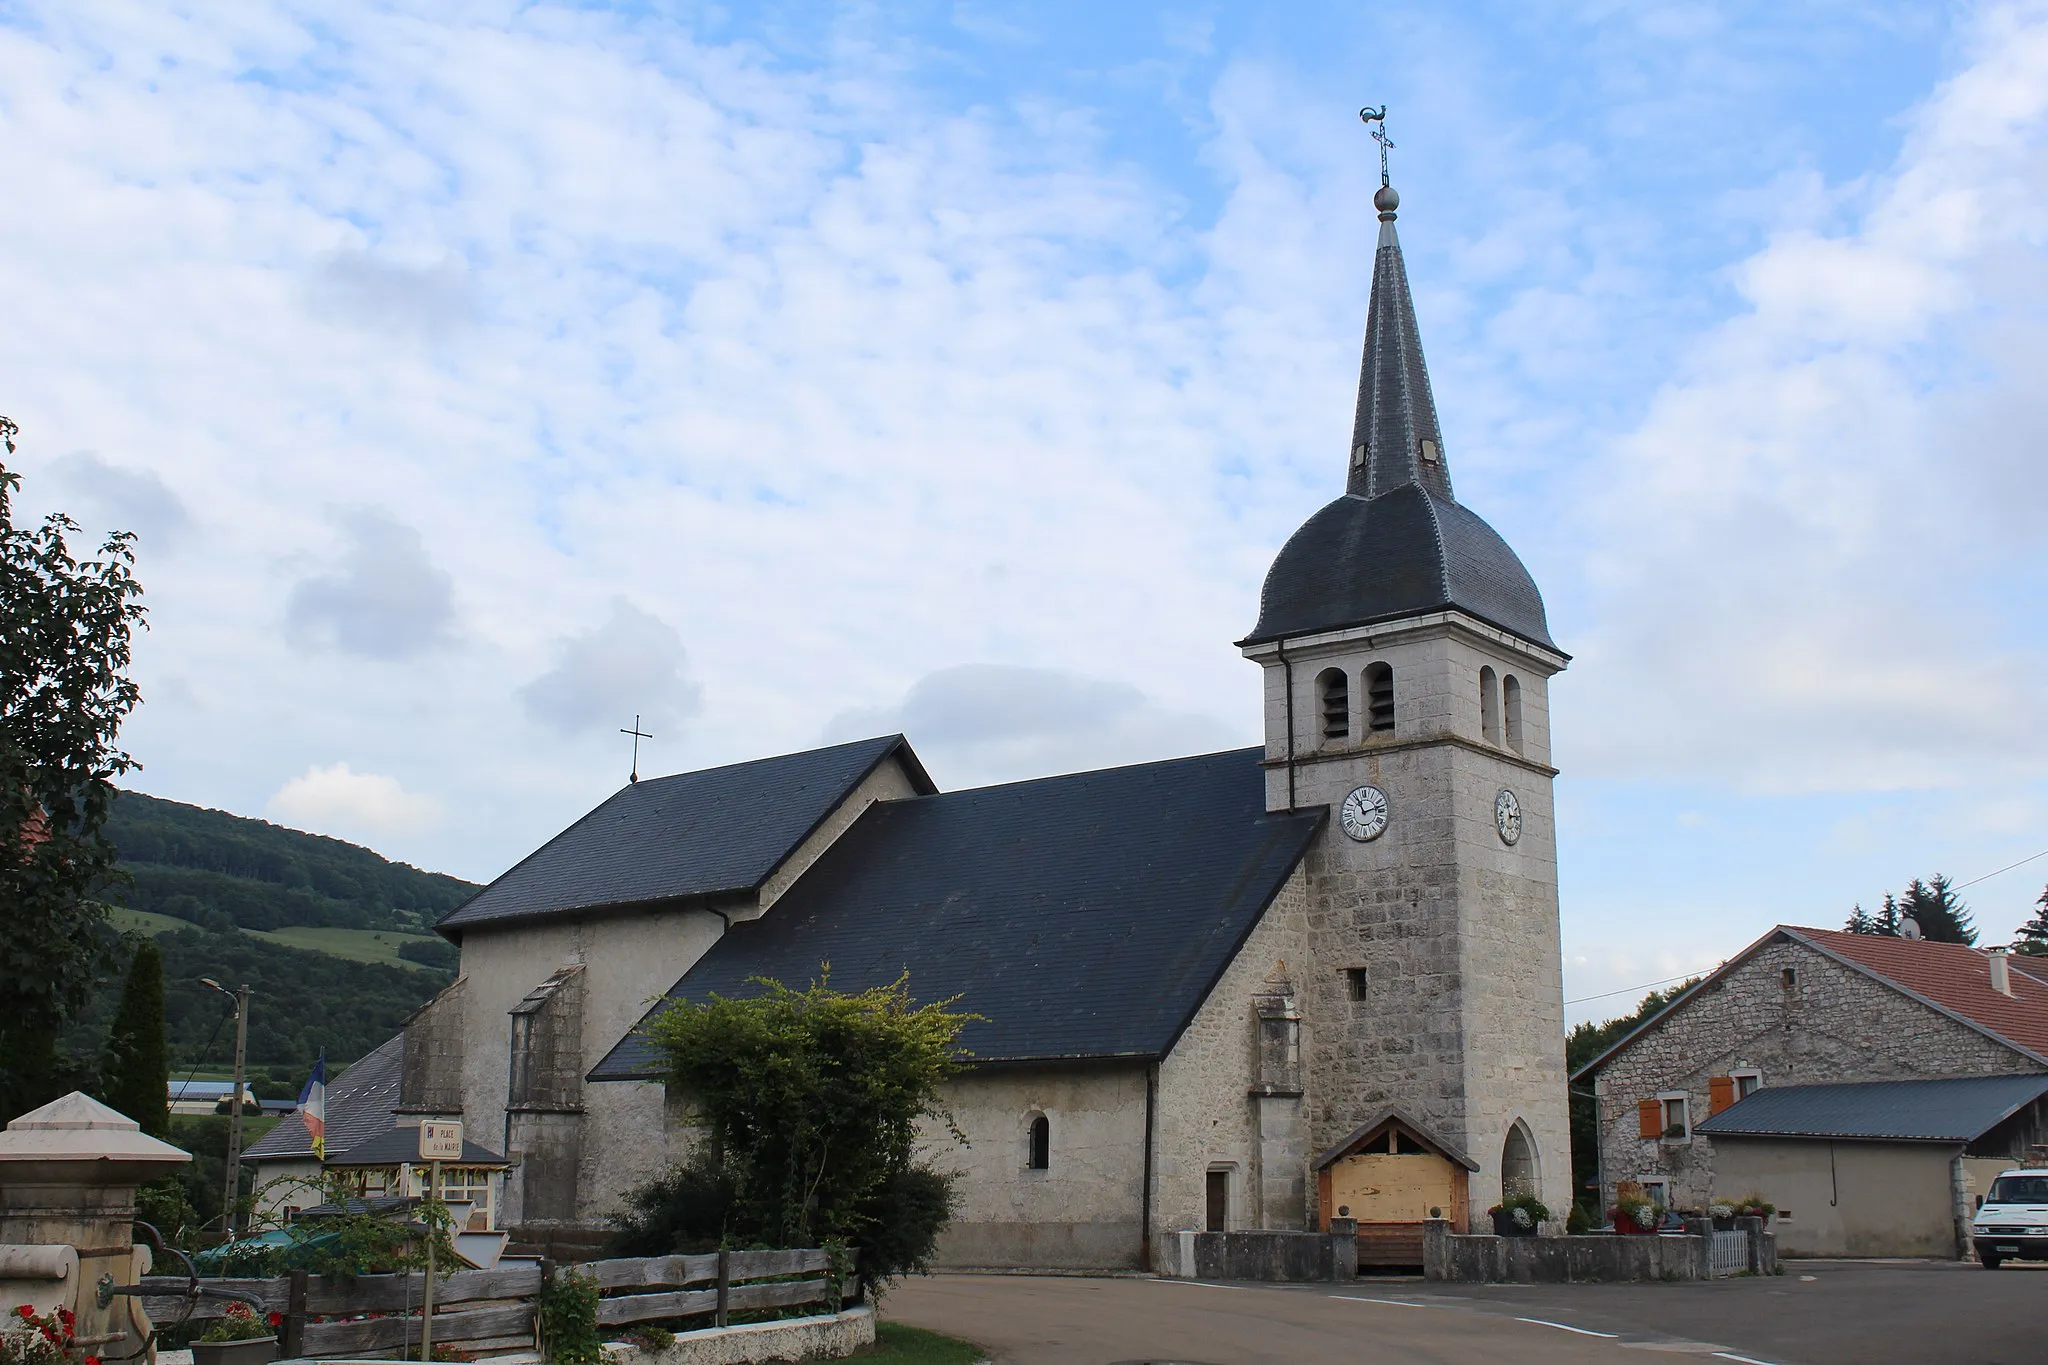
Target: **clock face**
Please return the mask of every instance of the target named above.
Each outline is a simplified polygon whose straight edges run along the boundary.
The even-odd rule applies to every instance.
[[[1364,842],[1376,839],[1385,831],[1389,816],[1389,804],[1386,795],[1375,786],[1365,785],[1357,788],[1347,794],[1340,806],[1339,823],[1345,834],[1357,841]]]
[[[1518,798],[1511,790],[1501,789],[1496,796],[1494,812],[1497,829],[1503,842],[1509,845],[1515,845],[1521,836],[1522,828],[1522,815]]]

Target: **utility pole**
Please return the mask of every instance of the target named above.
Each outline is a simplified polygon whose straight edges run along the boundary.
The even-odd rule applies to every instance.
[[[226,1167],[223,1180],[223,1222],[227,1237],[232,1241],[235,1231],[235,1211],[239,1186],[239,1164],[242,1148],[244,1095],[245,1089],[248,1000],[251,988],[244,982],[236,992],[229,992],[212,978],[201,978],[201,982],[234,1001],[236,1027],[232,1092],[230,1098],[230,1123]]]

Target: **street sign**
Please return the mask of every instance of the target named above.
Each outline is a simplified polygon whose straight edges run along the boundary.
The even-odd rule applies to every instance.
[[[419,1132],[419,1159],[426,1161],[459,1161],[462,1155],[463,1141],[463,1124],[459,1121],[430,1121],[421,1122]]]

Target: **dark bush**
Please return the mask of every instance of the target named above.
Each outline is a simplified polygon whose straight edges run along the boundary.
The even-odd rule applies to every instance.
[[[754,1240],[752,1231],[731,1227],[735,1195],[731,1181],[716,1166],[700,1163],[677,1168],[628,1194],[626,1209],[613,1216],[614,1235],[607,1247],[608,1256],[631,1257],[702,1253],[718,1249],[732,1233],[743,1245]]]
[[[907,1273],[926,1273],[939,1234],[954,1213],[954,1178],[923,1166],[913,1166],[890,1175],[866,1206],[867,1227],[857,1236],[860,1272],[872,1282],[884,1283]]]

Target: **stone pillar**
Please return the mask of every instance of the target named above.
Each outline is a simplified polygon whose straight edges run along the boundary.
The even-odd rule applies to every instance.
[[[1251,1091],[1257,1145],[1252,1214],[1256,1227],[1272,1230],[1307,1230],[1312,1227],[1307,1195],[1308,1134],[1304,1118],[1299,1012],[1290,983],[1268,980],[1254,1000],[1258,1032],[1258,1083]]]
[[[0,1244],[72,1247],[77,1258],[68,1305],[76,1314],[76,1344],[81,1354],[115,1358],[138,1354],[151,1329],[136,1296],[116,1295],[102,1308],[96,1288],[104,1275],[115,1286],[133,1284],[149,1269],[149,1250],[133,1245],[134,1195],[140,1185],[191,1161],[190,1154],[142,1133],[138,1123],[77,1091],[12,1120],[0,1138]]]

